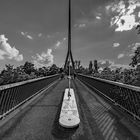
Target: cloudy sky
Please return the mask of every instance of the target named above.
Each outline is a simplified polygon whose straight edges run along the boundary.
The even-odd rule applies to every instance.
[[[0,0],[0,69],[2,69],[6,63],[12,64],[16,66],[24,64],[25,61],[30,61],[34,63],[38,67],[46,66],[50,65],[54,63],[58,65],[58,66],[62,66],[64,63],[67,51],[67,36],[68,4],[68,0]],[[100,63],[104,65],[119,66],[127,66],[131,62],[131,58],[135,50],[140,44],[140,35],[137,35],[137,31],[134,29],[139,22],[140,18],[140,0],[72,0],[72,50],[74,59],[81,60],[81,62],[84,66],[88,66],[90,60],[93,60],[97,59]]]

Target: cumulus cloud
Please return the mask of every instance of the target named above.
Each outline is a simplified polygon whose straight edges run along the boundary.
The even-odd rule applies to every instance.
[[[131,53],[127,55],[130,57],[134,56],[134,53]]]
[[[32,36],[28,35],[27,34],[27,38],[32,40],[34,38]]]
[[[79,24],[79,28],[82,28],[86,26],[86,24]]]
[[[83,29],[83,28],[88,28],[90,26],[94,25],[94,24],[97,24],[99,20],[96,19],[96,15],[97,17],[102,17],[100,15],[96,14],[94,16],[95,16],[95,18],[92,19],[91,18],[85,17],[76,20],[76,24],[74,24],[74,26],[76,29]],[[96,19],[96,20],[95,19]]]
[[[39,32],[38,37],[42,37],[42,33],[40,33]]]
[[[140,48],[140,43],[138,42],[136,43],[134,43],[130,45],[128,45],[129,50],[126,55],[130,57],[134,56],[134,52],[136,51],[139,46]]]
[[[7,42],[8,40],[9,39],[4,36],[6,35],[0,35],[0,58],[1,60],[6,58],[9,59],[13,59],[17,61],[22,61],[23,59],[23,55],[21,54],[19,54],[19,50],[18,50],[14,47],[13,47]]]
[[[26,34],[24,32],[20,32],[22,33],[20,34],[24,36]]]
[[[67,46],[66,45],[66,37],[65,37],[61,40],[56,42],[55,46],[54,44],[54,49],[58,49],[59,48]]]
[[[135,51],[139,46],[140,48],[140,43],[134,43],[136,44],[132,44],[132,52],[136,52]]]
[[[114,65],[114,61],[108,60],[109,59],[102,60],[102,59],[98,61],[99,68],[100,67],[105,68],[106,67],[110,67],[113,63]]]
[[[58,47],[62,44],[61,43],[59,40],[56,44],[56,47]]]
[[[101,19],[102,15],[102,13],[96,12],[94,10],[93,14],[94,14],[96,19]]]
[[[53,37],[51,35],[47,35],[48,40],[49,39]]]
[[[52,49],[48,49],[47,52],[43,52],[40,54],[37,53],[36,56],[32,56],[33,60],[32,62],[34,63],[35,67],[39,68],[44,66],[47,67],[53,64],[54,60],[54,57],[52,53]]]
[[[64,37],[63,40],[64,42],[66,39],[66,37]]]
[[[138,12],[138,17],[140,17],[140,12]]]
[[[117,58],[119,59],[124,57],[125,56],[122,52],[121,54],[119,54]]]
[[[137,12],[136,11],[137,8],[140,7],[140,1],[138,0],[130,0],[126,1],[122,0],[121,1],[117,1],[113,2],[109,5],[106,6],[106,10],[109,11],[113,12],[115,15],[116,16],[112,17],[111,22],[111,26],[115,25],[117,28],[116,27],[115,31],[121,31],[119,32],[126,31],[133,29],[137,25],[139,24],[138,19],[139,16],[140,18],[140,14]]]
[[[33,37],[32,36],[27,33],[29,32],[21,32],[21,36],[22,35],[27,38],[31,40],[33,40]]]
[[[113,61],[106,59],[104,60],[100,60],[99,59],[98,64],[101,70],[103,70],[103,68],[108,67],[112,69],[121,68],[119,67],[123,68],[121,69],[130,68],[130,66],[125,64],[117,64]]]
[[[79,24],[75,24],[74,27],[78,28],[82,28],[86,27],[86,23],[77,23]]]
[[[128,46],[123,52],[124,53],[122,53],[118,55],[118,59],[123,58],[125,56],[126,57],[130,57],[134,56],[134,53],[137,48],[140,47],[140,42],[136,42],[138,43],[133,43],[129,45]]]
[[[101,19],[101,17],[100,16],[96,16],[96,19]]]
[[[120,46],[120,44],[118,43],[113,43],[113,47],[115,48]]]
[[[128,69],[131,68],[129,65],[125,64],[115,64],[115,63],[111,65],[110,68],[113,69],[119,68],[126,69],[124,68]]]

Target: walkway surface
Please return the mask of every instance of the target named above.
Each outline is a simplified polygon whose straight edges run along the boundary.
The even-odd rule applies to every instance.
[[[68,87],[68,80],[64,79],[57,83],[43,94],[38,101],[34,102],[28,106],[26,110],[22,111],[18,116],[11,120],[13,122],[6,124],[6,131],[0,131],[0,140],[138,140],[137,134],[140,134],[140,131],[134,128],[129,129],[130,126],[127,124],[125,124],[125,120],[124,116],[118,115],[116,111],[105,101],[94,92],[90,90],[82,84],[77,80],[72,81],[72,88],[74,89],[78,107],[81,122],[78,128],[72,129],[66,129],[60,126],[58,122],[62,101],[64,89]],[[131,129],[135,130],[132,133]]]

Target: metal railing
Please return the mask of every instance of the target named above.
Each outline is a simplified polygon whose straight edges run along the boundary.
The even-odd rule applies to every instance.
[[[13,84],[5,85],[4,86],[0,86],[0,119],[1,119],[6,115],[10,113],[12,111],[17,108],[22,104],[28,100],[32,97],[37,94],[43,89],[50,84],[55,81],[60,77],[58,73],[57,75],[49,76],[42,78],[40,78],[29,80],[26,81]]]
[[[89,76],[81,75],[83,74],[78,74],[77,76],[79,80],[86,84],[87,85],[91,87],[100,93],[107,98],[115,103],[115,105],[117,105],[127,112],[135,118],[138,118],[136,119],[140,120],[140,87],[132,86],[120,83],[102,79]]]

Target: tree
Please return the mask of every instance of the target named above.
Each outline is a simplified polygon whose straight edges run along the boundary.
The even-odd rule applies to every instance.
[[[30,72],[35,72],[34,64],[30,62],[26,61],[23,67],[23,68],[25,72],[25,73],[30,75],[32,73]]]
[[[60,69],[54,64],[50,67],[44,67],[37,69],[34,68],[34,64],[31,64],[33,63],[27,61],[24,65],[19,66],[15,68],[14,67],[14,66],[9,64],[4,66],[6,67],[1,71],[0,76],[0,85],[2,85],[18,82],[27,80],[45,76],[55,74],[60,72]]]
[[[59,71],[59,73],[63,73],[64,71],[65,70],[61,67]]]
[[[133,85],[135,82],[136,78],[136,74],[134,69],[124,69],[123,74],[123,83]]]
[[[80,59],[77,63],[77,68],[80,69],[81,63]]]
[[[138,29],[138,34],[140,34],[140,24],[136,26],[137,31]]]
[[[78,69],[78,61],[76,59],[74,63],[75,65],[75,69]]]
[[[0,84],[8,84],[13,82],[14,72],[14,70],[13,65],[7,64],[9,65],[5,65],[6,69],[2,70],[1,75],[1,79],[2,77],[1,81],[2,83]]]
[[[135,83],[136,86],[140,86],[140,47],[139,47],[135,50],[134,55],[132,58],[132,62],[129,64],[133,67],[136,67],[136,74],[137,72],[136,76],[137,74],[136,78]]]
[[[49,71],[49,75],[57,74],[59,72],[59,68],[54,64],[50,67]]]
[[[38,71],[38,75],[42,77],[43,76],[45,76],[45,70],[43,68],[39,68]]]
[[[129,64],[133,67],[137,66],[140,62],[140,47],[139,47],[135,50],[134,55],[132,58],[132,62]]]
[[[91,74],[93,70],[93,64],[91,60],[89,63],[89,69],[88,67],[89,71],[89,74]]]
[[[101,73],[101,78],[105,79],[112,80],[111,78],[112,76],[111,75],[112,73],[110,68],[109,67],[105,67]]]
[[[119,68],[116,68],[113,73],[114,73],[114,77],[113,81],[122,82],[123,82],[123,75],[122,70],[123,72],[122,67]]]
[[[98,64],[97,60],[94,60],[94,68],[96,74],[98,71]]]

